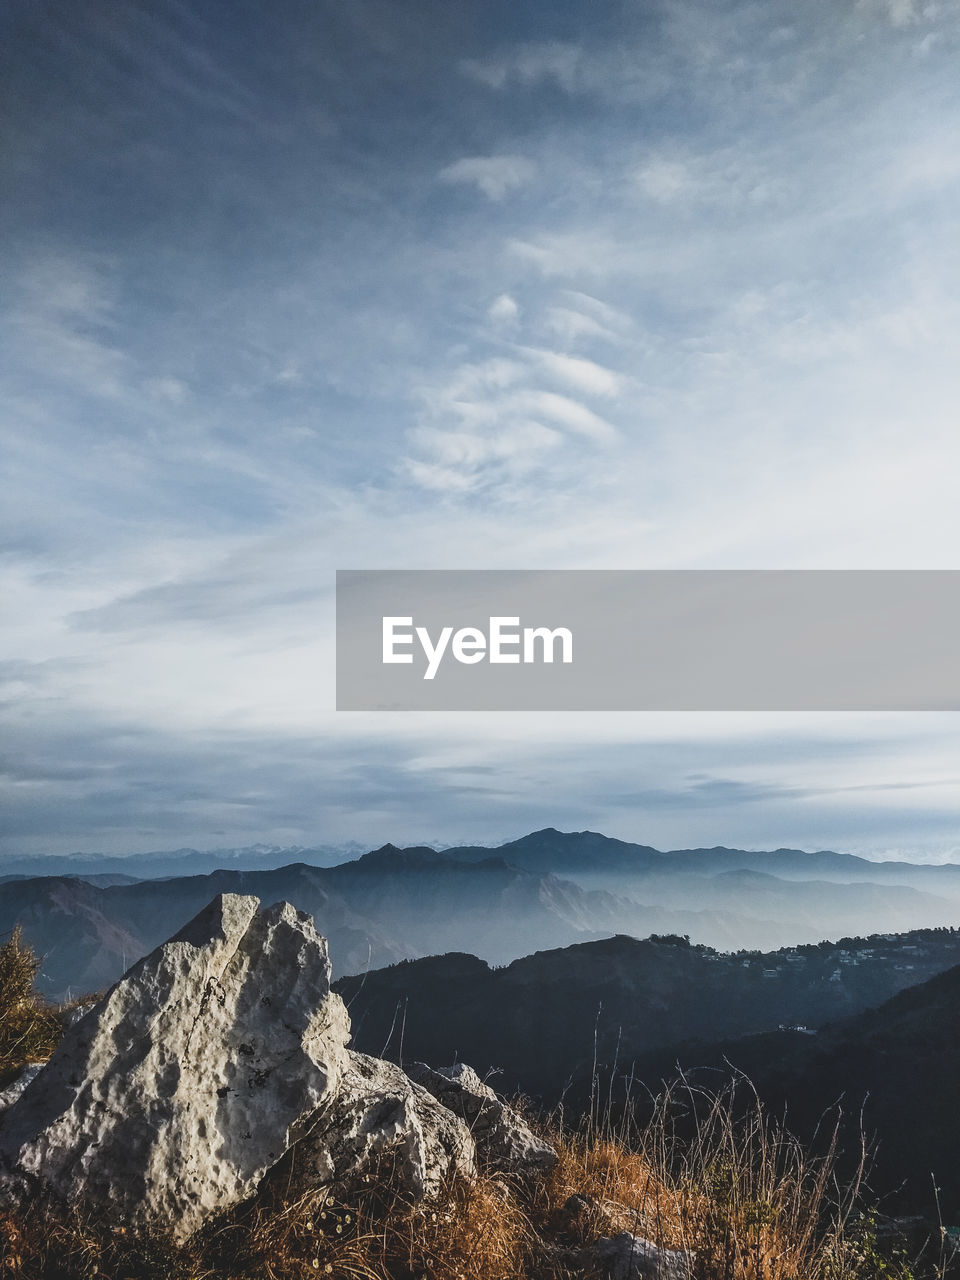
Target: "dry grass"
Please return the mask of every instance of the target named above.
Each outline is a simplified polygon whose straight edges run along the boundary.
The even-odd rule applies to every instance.
[[[7,941],[0,945],[0,1085],[24,1064],[35,1061],[45,1061],[53,1051],[61,1037],[61,1021],[57,1011],[37,995],[34,986],[40,960],[24,941],[18,926]]]
[[[219,1221],[185,1247],[176,1250],[159,1239],[139,1240],[79,1209],[34,1202],[14,1212],[0,1211],[0,1275],[32,1280],[298,1280],[319,1275],[351,1280],[564,1280],[593,1277],[585,1249],[600,1236],[630,1231],[664,1247],[696,1253],[695,1280],[916,1280],[921,1273],[902,1257],[880,1251],[870,1215],[864,1213],[861,1172],[842,1187],[836,1179],[836,1138],[827,1135],[817,1156],[800,1146],[740,1080],[716,1094],[699,1091],[684,1081],[650,1102],[640,1123],[628,1106],[617,1124],[591,1116],[574,1129],[557,1116],[538,1125],[559,1151],[552,1173],[524,1178],[485,1171],[472,1180],[454,1179],[433,1202],[417,1205],[405,1199],[390,1158],[382,1160],[347,1203],[334,1202],[298,1187],[296,1150],[274,1171],[256,1198]],[[32,990],[38,962],[17,933],[0,948],[0,1071],[49,1056],[61,1031],[59,1017]]]
[[[296,1194],[296,1167],[290,1164],[262,1193],[181,1249],[165,1248],[161,1241],[137,1241],[80,1214],[35,1204],[15,1215],[0,1213],[0,1273],[30,1280],[71,1280],[93,1276],[122,1280],[294,1280],[320,1275],[354,1280],[594,1280],[584,1248],[600,1236],[630,1230],[665,1247],[696,1251],[696,1280],[912,1280],[919,1274],[903,1260],[881,1255],[866,1219],[858,1217],[852,1189],[841,1194],[832,1179],[830,1154],[813,1162],[758,1110],[756,1120],[737,1120],[718,1099],[701,1134],[683,1149],[674,1149],[666,1103],[633,1144],[616,1135],[550,1131],[560,1155],[552,1174],[524,1179],[487,1172],[470,1181],[453,1180],[436,1201],[418,1205],[405,1200],[390,1162],[385,1160],[347,1204]]]
[[[584,1237],[629,1230],[668,1248],[695,1252],[699,1274],[710,1280],[837,1280],[874,1274],[864,1264],[860,1207],[866,1148],[861,1149],[860,1169],[844,1188],[836,1181],[836,1132],[826,1137],[821,1155],[814,1156],[768,1113],[742,1077],[717,1093],[700,1090],[682,1080],[653,1100],[643,1124],[636,1125],[628,1108],[619,1125],[588,1123],[561,1143],[561,1159],[553,1175],[550,1193],[556,1201],[575,1192],[588,1201],[582,1216]]]

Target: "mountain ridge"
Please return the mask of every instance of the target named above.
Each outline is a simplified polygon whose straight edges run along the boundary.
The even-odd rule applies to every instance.
[[[83,852],[30,855],[8,853],[0,856],[0,881],[15,874],[35,879],[46,875],[127,874],[142,878],[159,878],[182,873],[186,864],[208,872],[217,869],[270,869],[300,861],[308,865],[328,867],[358,860],[370,851],[355,841],[337,846],[256,844],[248,846],[200,850],[188,847],[122,855]],[[900,870],[943,873],[960,878],[960,863],[872,859],[832,850],[804,850],[785,846],[764,850],[748,850],[724,845],[689,847],[662,850],[589,830],[568,833],[548,826],[499,845],[397,846],[387,842],[382,849],[422,848],[447,854],[459,860],[478,860],[499,855],[510,861],[507,851],[516,854],[551,841],[555,849],[576,841],[582,849],[628,850],[635,866],[638,853],[660,865],[665,858],[676,868],[697,860],[704,866],[709,859],[742,863],[756,859],[786,862],[800,858],[808,869],[822,866],[871,872],[884,876]]]
[[[116,979],[127,965],[170,933],[215,892],[252,893],[266,901],[287,899],[311,913],[330,940],[338,974],[355,973],[401,960],[454,950],[471,950],[492,963],[506,964],[529,952],[612,935],[688,934],[695,941],[727,951],[746,946],[769,952],[780,946],[881,931],[901,933],[914,928],[960,923],[960,880],[949,867],[875,864],[852,855],[784,850],[759,853],[725,848],[664,852],[590,832],[566,833],[548,827],[498,847],[462,846],[449,849],[385,844],[358,857],[322,867],[303,859],[279,866],[191,868],[192,874],[137,880],[74,868],[70,875],[9,879],[0,884],[0,933],[21,922],[28,940],[44,955],[43,984],[50,995],[102,986]],[[253,846],[256,856],[280,857],[279,846]],[[850,880],[828,879],[842,866]],[[865,877],[891,875],[888,884]]]
[[[628,1063],[660,1054],[671,1060],[676,1046],[690,1045],[689,1065],[699,1065],[697,1045],[726,1042],[791,1025],[819,1026],[883,1003],[890,997],[960,963],[960,930],[942,929],[825,943],[767,953],[721,953],[669,935],[641,939],[619,936],[536,952],[497,970],[457,957],[448,965],[445,957],[413,960],[365,975],[340,979],[335,986],[356,1012],[361,1047],[383,1053],[403,1009],[404,1055],[444,1061],[453,1053],[471,1055],[483,1069],[504,1071],[507,1085],[555,1103],[572,1081],[588,1091],[596,1064]]]

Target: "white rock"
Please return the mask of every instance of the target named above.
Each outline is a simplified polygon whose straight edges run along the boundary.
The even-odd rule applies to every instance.
[[[73,1026],[89,1013],[97,1004],[97,1000],[85,1000],[66,1010],[63,1016],[63,1025],[65,1029]]]
[[[623,1232],[613,1237],[601,1237],[590,1251],[594,1261],[602,1267],[609,1280],[692,1280],[695,1256],[692,1252],[663,1249],[629,1232]]]
[[[0,1115],[4,1112],[18,1100],[29,1084],[33,1081],[43,1068],[45,1064],[40,1062],[33,1062],[25,1065],[0,1093]]]
[[[535,1135],[515,1111],[502,1101],[491,1088],[482,1082],[474,1069],[461,1062],[446,1068],[432,1069],[424,1063],[414,1063],[406,1068],[408,1077],[428,1091],[445,1107],[465,1121],[473,1137],[481,1161],[489,1167],[518,1170],[548,1170],[556,1163],[557,1154],[552,1146]]]
[[[348,1062],[349,1017],[340,998],[329,990],[330,965],[325,940],[318,935],[312,919],[285,903],[260,911],[256,898],[222,894],[171,940],[137,963],[94,1009],[67,1031],[56,1054],[0,1122],[0,1157],[8,1187],[44,1188],[66,1202],[80,1198],[109,1217],[185,1240],[208,1219],[253,1194],[263,1175],[311,1125],[317,1110],[335,1097]]]
[[[314,1187],[334,1186],[345,1192],[375,1159],[390,1152],[397,1156],[397,1171],[408,1194],[417,1199],[435,1195],[444,1179],[454,1173],[469,1177],[475,1172],[474,1143],[466,1125],[393,1064],[352,1051],[336,1097],[319,1115],[315,1127],[294,1152],[297,1186]]]

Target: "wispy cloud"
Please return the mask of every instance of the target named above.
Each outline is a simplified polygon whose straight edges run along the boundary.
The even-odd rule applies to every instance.
[[[520,156],[509,155],[482,157],[464,157],[442,169],[438,176],[440,181],[449,185],[473,185],[492,201],[502,200],[506,195],[528,183],[534,175],[535,167],[530,161]]]
[[[762,212],[785,197],[786,187],[780,174],[766,156],[745,153],[743,149],[724,147],[705,155],[693,155],[664,151],[650,155],[641,162],[636,173],[637,188],[642,197],[674,210],[710,207],[716,214],[733,213],[752,207]]]
[[[576,346],[581,339],[599,339],[604,342],[620,343],[623,339],[615,330],[603,324],[594,316],[570,306],[550,306],[544,316],[544,325],[568,346]]]
[[[617,373],[591,360],[556,351],[514,344],[509,357],[494,357],[481,363],[460,365],[439,383],[422,388],[423,421],[407,435],[414,451],[400,463],[405,475],[424,488],[448,492],[465,492],[539,471],[577,436],[607,447],[617,440],[617,428],[578,397],[554,388],[561,385],[582,397],[616,399],[623,382]],[[505,294],[492,304],[516,328],[520,308]]]
[[[520,309],[515,299],[509,293],[504,293],[497,296],[487,309],[488,318],[496,325],[509,325],[514,323],[519,319]]]
[[[582,392],[593,396],[616,397],[622,389],[623,379],[619,374],[591,360],[548,350],[539,350],[532,353],[549,373],[561,381],[568,383]]]
[[[649,102],[669,91],[674,82],[674,70],[639,40],[635,43],[598,45],[577,40],[527,41],[504,48],[489,57],[463,60],[460,65],[464,75],[494,91],[517,89],[528,91],[544,86],[554,86],[575,98],[597,97],[618,103]]]
[[[514,399],[514,404],[540,414],[574,432],[596,441],[609,442],[616,438],[616,429],[607,421],[577,400],[551,391],[529,390],[518,394]]]
[[[524,44],[487,59],[465,59],[461,64],[462,73],[493,89],[502,89],[514,81],[526,86],[534,85],[543,80],[553,80],[568,92],[576,92],[582,81],[583,51],[577,43],[554,41],[553,42]]]

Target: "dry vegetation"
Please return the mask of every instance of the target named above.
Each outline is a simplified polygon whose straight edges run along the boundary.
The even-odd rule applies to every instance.
[[[526,1179],[489,1173],[451,1183],[437,1201],[413,1205],[400,1194],[388,1161],[372,1172],[346,1204],[298,1194],[295,1150],[272,1175],[258,1197],[177,1250],[112,1229],[80,1211],[36,1203],[16,1212],[0,1212],[0,1274],[35,1280],[107,1277],[111,1280],[286,1280],[324,1275],[350,1280],[599,1280],[585,1249],[600,1236],[629,1230],[662,1246],[696,1253],[695,1280],[914,1280],[920,1273],[898,1252],[879,1249],[873,1216],[864,1213],[859,1179],[842,1189],[835,1179],[835,1147],[828,1140],[823,1155],[812,1157],[754,1099],[743,1109],[734,1088],[714,1097],[682,1085],[655,1101],[638,1127],[628,1117],[616,1126],[590,1118],[574,1130],[557,1116],[540,1124],[560,1153],[552,1174]],[[58,1018],[31,990],[37,963],[18,935],[0,947],[0,1050],[6,1070],[50,1053],[58,1036]]]
[[[27,1062],[47,1060],[62,1034],[59,1013],[36,994],[34,984],[39,965],[36,954],[23,942],[19,926],[0,948],[0,1088],[9,1076]]]

